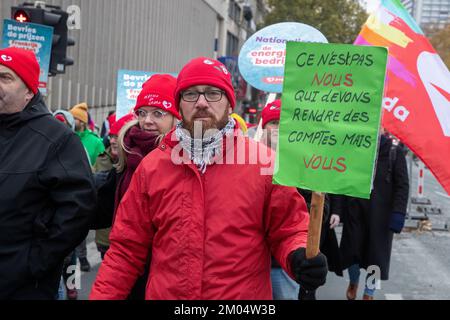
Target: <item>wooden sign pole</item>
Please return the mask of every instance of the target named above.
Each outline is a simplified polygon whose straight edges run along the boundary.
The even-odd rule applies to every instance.
[[[325,195],[324,193],[312,192],[311,204],[310,209],[310,220],[309,225],[306,252],[306,258],[309,259],[316,257],[320,251],[320,242],[322,225],[324,205]],[[299,300],[316,300],[315,295],[315,291],[309,291],[302,287],[300,287],[299,294]]]
[[[310,219],[308,231],[307,245],[306,250],[306,255],[307,259],[313,258],[319,254],[320,241],[323,215],[325,195],[324,193],[312,192],[312,196],[310,210]]]

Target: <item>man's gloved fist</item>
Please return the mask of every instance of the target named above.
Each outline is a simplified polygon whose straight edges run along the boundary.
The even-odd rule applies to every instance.
[[[390,219],[390,223],[389,228],[395,233],[400,233],[402,230],[404,226],[405,220],[405,214],[400,212],[392,212]]]
[[[325,256],[321,252],[315,257],[310,259],[306,259],[306,248],[298,248],[289,255],[290,259],[291,269],[295,277],[296,281],[300,286],[309,291],[315,290],[326,282],[326,277],[328,270],[327,260]]]

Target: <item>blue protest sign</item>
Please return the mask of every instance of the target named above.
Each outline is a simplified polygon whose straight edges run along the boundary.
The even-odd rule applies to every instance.
[[[286,41],[309,42],[328,42],[324,35],[316,29],[306,24],[291,22],[285,22],[268,26],[257,32],[245,42],[240,52],[239,59],[239,68],[240,72],[246,81],[252,86],[262,91],[273,93],[281,93],[283,88],[284,70],[286,51]]]
[[[161,73],[155,72],[151,72],[131,70],[126,70],[122,69],[118,71],[117,90],[116,113],[116,118],[117,120],[129,113],[131,113],[135,107],[137,98],[142,90],[142,86],[152,75]],[[171,75],[177,78],[177,74],[173,73],[165,73]]]
[[[136,103],[137,98],[142,89],[142,85],[155,73],[151,72],[128,70],[122,70],[122,69],[118,71],[117,88],[116,116],[117,120],[121,118],[132,111]]]
[[[5,19],[3,27],[2,46],[3,48],[12,47],[16,47],[32,51],[34,52],[38,61],[40,67],[39,90],[43,95],[47,95],[48,74],[50,62],[52,45],[53,31],[53,27],[30,23],[22,23],[12,20]]]

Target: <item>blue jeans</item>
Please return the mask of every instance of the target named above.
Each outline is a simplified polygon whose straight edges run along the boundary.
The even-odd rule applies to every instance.
[[[348,268],[348,271],[351,285],[352,284],[357,285],[359,284],[360,273],[360,267],[358,264],[354,264]],[[366,280],[364,294],[373,297],[375,293],[375,289],[372,289],[368,288],[367,277]]]
[[[271,278],[273,293],[273,300],[298,300],[299,285],[292,279],[290,277],[282,268],[271,268]]]
[[[58,289],[57,300],[65,300],[66,298],[65,287],[63,278],[61,276],[59,287]]]
[[[67,298],[67,291],[66,293],[67,288],[66,284],[70,275],[66,272],[68,272],[67,268],[71,266],[76,266],[77,262],[77,258],[74,250],[64,259],[64,263],[62,273],[61,279],[58,291],[57,300],[66,300]]]

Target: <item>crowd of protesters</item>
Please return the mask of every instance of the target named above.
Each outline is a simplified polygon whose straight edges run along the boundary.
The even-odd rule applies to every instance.
[[[234,112],[236,101],[230,73],[220,61],[205,57],[192,58],[180,71],[177,78],[167,74],[153,75],[143,85],[134,109],[127,115],[118,119],[110,113],[102,128],[101,137],[95,132],[86,102],[50,114],[38,89],[40,68],[33,53],[21,49],[9,48],[0,50],[0,261],[0,299],[77,299],[77,290],[67,282],[70,271],[79,259],[81,271],[89,273],[91,266],[87,259],[85,238],[90,230],[95,230],[95,242],[103,260],[90,293],[90,299],[226,299],[235,300],[298,299],[299,290],[314,291],[325,284],[328,270],[342,276],[347,269],[350,280],[346,293],[347,300],[356,300],[361,270],[373,265],[380,267],[382,280],[388,280],[393,234],[401,232],[405,218],[409,185],[404,152],[385,134],[381,133],[373,190],[369,200],[333,195],[326,195],[319,254],[311,259],[306,257],[311,192],[271,183],[280,123],[281,99],[268,103],[262,112],[261,121],[262,139],[249,137],[246,123]],[[372,300],[376,291],[366,281],[363,300]],[[340,244],[334,229],[341,223],[343,228]],[[251,153],[256,151],[256,157],[243,156]]]

